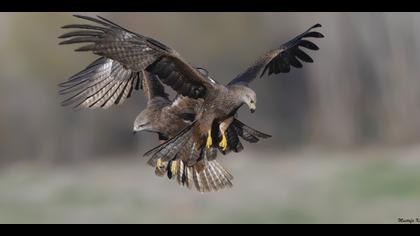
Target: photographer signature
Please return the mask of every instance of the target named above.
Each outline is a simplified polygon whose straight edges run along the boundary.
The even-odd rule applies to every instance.
[[[398,223],[407,223],[411,224],[416,223],[420,223],[420,218],[398,218]]]

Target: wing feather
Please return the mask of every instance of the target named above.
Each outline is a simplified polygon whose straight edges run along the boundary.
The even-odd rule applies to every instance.
[[[266,139],[271,137],[271,135],[263,133],[250,127],[246,125],[240,121],[236,119],[234,119],[231,125],[232,126],[234,127],[238,135],[244,139],[245,140],[251,143],[255,143],[259,141],[259,137],[260,138]]]
[[[135,71],[125,69],[123,65],[114,60],[104,57],[100,57],[83,70],[71,77],[66,81],[60,84],[61,89],[60,89],[59,94],[64,95],[71,95],[61,103],[64,106],[75,104],[75,108],[81,107],[90,108],[108,108],[113,104],[121,104],[128,97],[122,95],[127,93],[126,89],[131,87],[127,84],[141,79]]]
[[[165,88],[159,80],[155,75],[148,72],[143,72],[142,89],[145,95],[149,102],[155,97],[162,97],[166,99],[169,99],[169,95],[165,92]]]
[[[312,42],[302,38],[321,38],[325,37],[321,33],[311,30],[322,26],[320,24],[316,24],[301,34],[277,48],[268,52],[262,56],[252,65],[243,72],[234,78],[228,85],[237,84],[242,84],[247,85],[257,77],[262,77],[268,71],[268,75],[282,73],[287,73],[292,69],[290,67],[301,68],[302,64],[299,60],[309,63],[313,62],[312,58],[299,47],[311,50],[317,50],[320,48]]]
[[[74,97],[83,101],[80,106],[95,108],[99,107],[108,108],[113,100],[123,102],[126,98],[130,97],[133,87],[128,86],[129,92],[125,99],[119,99],[121,94],[116,95],[117,99],[114,99],[114,92],[120,91],[119,86],[122,80],[130,80],[133,74],[140,73],[146,71],[154,73],[164,83],[172,87],[177,93],[195,98],[204,96],[206,90],[213,86],[206,78],[187,62],[179,56],[176,51],[156,40],[130,31],[100,16],[97,18],[87,16],[75,15],[75,17],[97,24],[98,25],[82,24],[72,24],[63,26],[62,28],[75,30],[64,34],[58,37],[64,40],[59,44],[77,44],[82,43],[83,45],[74,51],[90,51],[101,57],[82,71],[71,77],[65,82],[59,85],[63,87],[60,92],[64,94],[77,93],[78,89],[83,90],[95,83],[99,76],[95,76],[101,66],[110,63],[114,66],[121,67],[118,71],[113,74],[108,75],[107,79],[109,79],[113,82],[105,87],[92,87],[81,94]],[[141,81],[136,80],[134,89],[138,90]],[[179,76],[173,77],[167,77],[174,72]],[[65,104],[72,104],[71,99]],[[107,103],[102,103],[105,99]],[[104,77],[100,77],[101,81]],[[85,95],[85,99],[81,98]]]

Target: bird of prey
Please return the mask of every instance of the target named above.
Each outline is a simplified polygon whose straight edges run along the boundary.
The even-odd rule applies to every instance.
[[[151,155],[156,158],[160,158],[173,155],[182,147],[191,140],[194,145],[190,148],[210,148],[216,145],[213,141],[214,124],[218,124],[217,128],[223,137],[218,145],[223,149],[227,149],[228,141],[225,135],[227,129],[233,121],[238,109],[245,103],[253,114],[256,109],[256,93],[249,86],[250,82],[268,72],[268,75],[289,72],[292,67],[300,68],[303,66],[301,61],[310,63],[314,60],[300,48],[306,48],[312,50],[319,50],[318,46],[305,38],[321,38],[325,37],[321,33],[311,30],[322,25],[316,24],[301,34],[277,48],[269,51],[263,55],[253,64],[237,76],[225,86],[213,80],[207,80],[197,73],[194,74],[191,66],[178,56],[177,52],[172,51],[156,60],[148,69],[159,77],[162,82],[170,86],[179,94],[197,99],[201,97],[204,101],[201,111],[197,115],[195,121],[181,132],[166,142],[149,151],[144,155]]]
[[[158,78],[154,75],[144,72],[142,83],[142,88],[148,101],[147,106],[137,117],[134,123],[134,132],[145,131],[153,132],[158,134],[159,139],[163,142],[177,134],[194,120],[198,108],[202,106],[203,99],[193,99],[179,95],[171,102]],[[178,183],[190,188],[194,185],[196,190],[203,192],[215,191],[232,186],[231,180],[234,178],[223,166],[216,161],[217,149],[211,149],[191,150],[185,147],[177,155],[160,159],[151,158],[147,163],[155,167],[155,172],[158,176],[162,176],[166,173],[170,179],[175,177]],[[256,142],[261,138],[267,138],[271,136],[255,130],[247,126],[238,120],[235,120],[227,129],[228,139],[230,140],[228,149],[237,152],[241,151],[243,148],[238,137],[238,135],[248,142]]]
[[[229,146],[227,135],[228,128],[235,121],[234,117],[241,106],[246,104],[252,113],[256,110],[256,94],[248,85],[257,77],[262,77],[267,71],[267,75],[290,72],[291,67],[302,68],[302,62],[313,62],[312,58],[301,49],[319,50],[317,46],[306,38],[320,38],[324,37],[321,33],[311,30],[322,25],[317,24],[279,47],[269,51],[225,86],[214,80],[210,79],[190,64],[173,49],[152,38],[132,32],[102,17],[95,18],[84,16],[75,16],[96,24],[73,24],[62,27],[77,30],[65,34],[60,37],[67,39],[60,44],[88,43],[75,51],[91,51],[95,54],[110,59],[109,63],[103,66],[107,68],[106,73],[100,74],[94,80],[84,78],[84,73],[90,73],[89,69],[64,83],[63,93],[75,93],[64,104],[75,104],[75,107],[107,107],[113,104],[119,104],[130,95],[133,88],[138,89],[142,77],[145,72],[155,75],[163,83],[170,87],[180,95],[194,99],[203,99],[202,104],[195,115],[194,121],[164,143],[146,153],[146,155],[153,154],[152,158],[157,159],[172,158],[180,152],[182,148],[197,151],[219,147],[223,150],[227,150]],[[215,143],[215,133],[221,133],[220,142]]]
[[[176,134],[194,120],[199,107],[203,104],[203,99],[194,99],[180,95],[173,101],[169,101],[169,96],[165,93],[164,88],[158,78],[146,70],[138,71],[126,70],[124,64],[108,57],[102,56],[78,73],[71,77],[66,82],[59,84],[62,88],[59,94],[72,94],[72,96],[64,101],[63,105],[77,104],[74,107],[107,108],[114,104],[120,104],[130,97],[133,90],[142,89],[148,101],[146,109],[139,114],[134,124],[134,132],[143,131],[157,132],[159,139],[163,142]],[[199,192],[214,191],[232,186],[232,175],[227,171],[216,161],[217,151],[213,149],[190,152],[189,148],[185,148],[173,158],[151,158],[148,163],[156,168],[155,173],[161,177],[166,173],[169,178],[176,178],[177,182],[190,188],[194,185]],[[271,136],[253,129],[235,119],[226,131],[230,146],[226,149],[218,149],[224,154],[230,151],[240,152],[243,148],[238,136],[251,143],[259,142],[259,138],[267,138]],[[206,70],[197,68],[197,71],[206,76],[209,80],[213,80]],[[93,28],[93,26],[85,25],[76,25],[82,28]],[[60,36],[65,38],[75,34],[73,32]],[[220,135],[216,133],[215,139],[219,139]]]

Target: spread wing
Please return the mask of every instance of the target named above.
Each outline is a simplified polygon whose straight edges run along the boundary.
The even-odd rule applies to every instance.
[[[102,57],[90,65],[84,70],[73,76],[67,81],[61,84],[61,94],[73,94],[62,105],[76,104],[75,107],[81,106],[86,107],[101,107],[106,108],[115,103],[121,103],[123,99],[118,98],[128,98],[127,90],[130,94],[132,90],[131,84],[135,84],[134,88],[138,89],[142,74],[145,70],[158,75],[162,82],[173,88],[177,93],[195,98],[204,96],[207,89],[213,87],[212,83],[187,62],[174,50],[156,40],[130,31],[102,17],[94,18],[86,16],[75,15],[75,17],[83,19],[96,24],[69,24],[61,28],[76,30],[63,34],[59,38],[66,39],[59,44],[88,43],[74,51],[90,51]]]
[[[303,66],[300,61],[311,63],[314,60],[299,47],[301,47],[313,50],[319,50],[318,46],[312,42],[305,39],[306,38],[321,38],[325,37],[321,33],[314,31],[310,31],[313,29],[321,26],[320,24],[316,24],[301,34],[277,48],[270,51],[259,58],[255,63],[233,79],[229,84],[229,85],[241,83],[247,85],[261,73],[258,77],[262,77],[268,70],[268,75],[282,73],[288,73],[292,67],[299,68]]]
[[[128,98],[131,96],[133,89],[139,89],[139,86],[142,74],[129,69],[125,69],[121,63],[105,57],[100,57],[84,69],[71,77],[67,81],[60,84],[61,88],[59,92],[62,95],[71,95],[67,99],[62,102],[62,106],[73,105],[75,107],[97,108],[98,107],[107,108],[114,104],[121,104]]]

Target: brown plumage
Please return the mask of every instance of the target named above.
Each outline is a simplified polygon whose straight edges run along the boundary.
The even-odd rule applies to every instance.
[[[248,87],[249,83],[257,77],[262,77],[267,71],[267,75],[289,72],[291,67],[302,68],[302,62],[313,62],[312,58],[301,49],[319,50],[317,46],[305,38],[323,38],[322,34],[311,30],[322,25],[317,24],[298,36],[261,56],[255,63],[237,76],[226,86],[219,83],[202,73],[181,57],[176,51],[152,38],[132,32],[108,20],[101,17],[96,18],[84,16],[75,16],[94,23],[96,25],[80,24],[67,25],[62,28],[77,30],[64,34],[59,38],[67,39],[59,44],[88,43],[75,51],[90,51],[103,57],[61,85],[63,94],[73,94],[62,104],[93,108],[100,107],[106,108],[113,104],[121,104],[131,93],[135,89],[139,89],[142,80],[147,73],[157,76],[160,81],[175,90],[180,95],[200,102],[199,106],[194,106],[194,121],[176,134],[171,136],[167,141],[146,153],[156,160],[169,160],[186,149],[194,154],[189,155],[188,163],[198,163],[200,158],[215,148],[221,148],[223,153],[229,151],[229,142],[237,142],[235,135],[243,134],[243,138],[248,141],[257,140],[268,136],[248,128],[244,128],[243,124],[234,119],[238,109],[245,103],[253,113],[256,108],[256,93]],[[187,179],[193,178],[195,172],[186,166],[184,170]],[[172,103],[164,100],[156,102],[155,107],[166,106]],[[192,114],[177,111],[171,115],[180,113],[188,119]],[[229,130],[233,123],[236,128]],[[193,153],[199,152],[199,156]]]
[[[167,150],[174,152],[178,149],[177,145],[184,145],[188,137],[192,136],[195,141],[197,147],[201,147],[205,145],[210,148],[216,145],[212,140],[212,133],[214,129],[216,123],[222,136],[226,134],[226,130],[222,127],[229,127],[237,111],[242,105],[246,104],[252,113],[256,110],[256,93],[248,87],[249,83],[253,81],[257,76],[262,77],[268,70],[268,75],[289,72],[292,67],[300,68],[304,65],[298,60],[309,63],[313,62],[312,58],[299,47],[306,48],[312,50],[319,50],[318,46],[304,38],[320,38],[324,37],[321,33],[310,30],[321,26],[320,24],[316,24],[303,33],[282,45],[278,48],[271,50],[262,56],[253,64],[237,76],[226,86],[220,84],[213,80],[210,80],[211,83],[202,83],[204,90],[201,97],[204,101],[201,112],[197,114],[196,122],[186,130],[167,142],[147,152],[146,155],[151,155],[157,157],[161,157],[167,155]],[[166,65],[171,63],[166,61],[154,63],[156,67],[152,67],[151,71],[159,76],[162,82],[166,83],[179,93],[183,95],[183,91],[172,85],[182,83],[176,82],[167,83],[167,73],[161,73],[160,64]],[[190,83],[190,80],[183,80],[183,77],[177,77],[185,83]],[[201,79],[198,79],[193,83],[200,84]],[[221,142],[218,146],[223,146],[227,144]],[[188,93],[184,95],[190,96]]]
[[[216,161],[217,153],[217,148],[206,149],[203,147],[198,149],[191,148],[194,144],[194,140],[190,137],[178,152],[171,152],[163,157],[152,157],[147,163],[156,168],[155,173],[159,176],[164,176],[165,174],[170,178],[175,178],[179,184],[203,192],[215,191],[232,186],[231,180],[234,178],[223,166]],[[194,99],[180,95],[171,102],[158,78],[151,74],[145,73],[142,82],[142,88],[148,100],[147,107],[137,117],[134,123],[134,132],[145,131],[158,133],[161,140],[166,140],[176,135],[194,121],[196,114],[202,106],[203,99]],[[266,138],[270,137],[245,125],[237,119],[227,129],[229,136],[229,145],[226,151],[232,151],[237,152],[241,151],[243,147],[238,136],[245,137],[245,141],[254,142],[260,137]],[[220,139],[216,133],[216,140]]]
[[[111,57],[102,56],[64,83],[60,84],[61,88],[60,93],[64,95],[72,95],[61,104],[66,105],[72,105],[76,108],[101,108],[106,109],[115,104],[121,104],[130,97],[133,91],[142,89],[147,99],[147,108],[139,114],[134,125],[134,132],[143,130],[157,133],[159,138],[163,142],[176,134],[194,120],[202,104],[203,99],[194,99],[180,95],[172,102],[160,81],[156,76],[145,70],[136,71],[135,66],[127,66],[128,62],[136,59],[116,61],[131,54],[123,50],[130,50],[130,46],[123,46],[118,42],[110,42],[109,38],[97,36],[103,40],[103,46],[98,46],[101,50],[113,52],[117,54]],[[178,153],[161,159],[151,158],[148,163],[156,168],[155,173],[160,176],[166,175],[172,179],[176,179],[180,184],[202,192],[215,191],[232,186],[231,181],[233,177],[227,170],[216,161],[217,149],[207,150],[196,150],[192,152],[187,147]],[[238,152],[244,149],[238,138],[239,133],[247,139],[246,128],[233,125],[228,128],[232,141],[223,153],[231,151]],[[80,39],[81,35],[85,36],[97,34],[92,32],[79,31],[65,34],[59,38],[78,37],[62,42],[62,44],[72,43],[88,40]],[[126,33],[121,28],[109,23],[109,27],[116,31],[112,34],[116,37],[116,41],[123,39],[138,39],[142,37]],[[105,29],[86,25],[70,25],[63,28],[99,29],[106,31]],[[144,45],[160,45],[158,50],[166,50],[164,46],[155,41],[144,38]],[[157,54],[150,51],[150,55],[136,57],[134,53],[134,58],[147,61]],[[207,72],[202,69],[194,69],[200,74],[207,77]],[[90,47],[82,47],[83,51]],[[156,167],[157,159],[160,164]],[[148,46],[141,46],[146,50]]]
[[[127,91],[131,91],[132,86],[138,89],[139,79],[142,71],[153,68],[153,71],[158,72],[166,78],[161,80],[176,87],[183,95],[187,95],[194,98],[203,96],[204,89],[203,84],[208,84],[209,82],[205,77],[183,59],[179,55],[176,51],[153,39],[130,31],[108,20],[98,16],[99,19],[86,16],[75,15],[75,17],[87,20],[95,23],[98,25],[76,24],[72,24],[61,27],[67,29],[76,29],[76,31],[63,34],[59,38],[66,39],[59,44],[90,43],[75,50],[78,51],[92,51],[93,53],[104,57],[104,59],[99,59],[99,63],[104,66],[100,69],[95,62],[89,66],[93,69],[84,71],[90,75],[83,74],[73,76],[68,81],[61,84],[63,88],[61,92],[65,94],[70,93],[74,94],[63,103],[63,105],[75,104],[75,107],[105,107],[112,102],[104,103],[109,97],[118,94],[116,97]],[[188,81],[188,83],[172,83],[174,75],[180,81]],[[120,88],[128,84],[126,91]],[[107,60],[108,64],[104,64],[101,60]],[[95,78],[90,74],[96,74]],[[85,87],[85,83],[90,85]],[[119,76],[118,80],[114,79]]]

